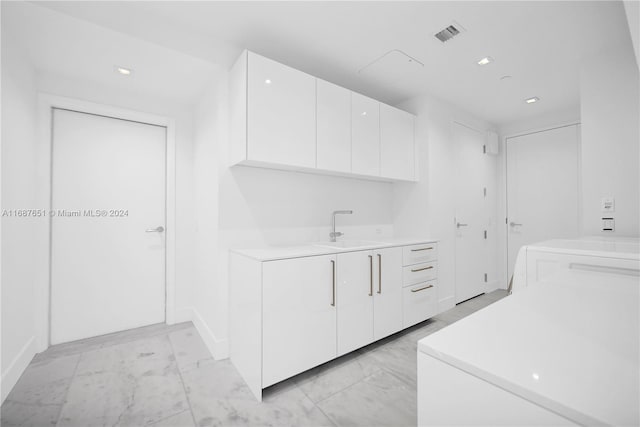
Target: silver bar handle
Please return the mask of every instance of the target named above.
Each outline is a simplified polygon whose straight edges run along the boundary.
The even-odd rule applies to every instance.
[[[432,250],[434,248],[432,247],[424,247],[426,248],[412,249],[411,250],[412,252],[428,250]]]
[[[149,233],[152,232],[156,232],[160,233],[165,231],[164,227],[162,226],[158,226],[158,227],[150,229],[146,229],[145,232]]]
[[[369,296],[373,296],[373,257],[372,255],[368,255],[370,262],[370,291]]]
[[[465,223],[460,223],[459,221],[456,225],[457,228],[465,227],[469,225]]]
[[[377,293],[380,294],[381,294],[382,286],[382,265],[381,267],[382,262],[382,258],[381,254],[377,254],[378,258],[378,262],[379,288]]]
[[[417,269],[412,269],[411,272],[417,272],[431,269],[434,267],[432,266],[427,266],[429,267],[425,267]]]
[[[428,289],[433,287],[433,285],[429,285],[421,288],[416,289],[412,289],[411,292],[413,293]]]
[[[330,261],[332,265],[332,301],[330,305],[335,307],[336,299],[336,273],[335,262],[334,260],[330,260]]]
[[[523,224],[520,223],[510,222],[509,226],[510,225],[512,227],[518,226],[522,226]]]

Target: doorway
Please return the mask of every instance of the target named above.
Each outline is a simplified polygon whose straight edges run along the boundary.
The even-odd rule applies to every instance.
[[[455,304],[460,303],[483,293],[489,289],[489,283],[495,283],[496,248],[495,227],[496,202],[495,191],[495,158],[486,154],[484,133],[459,123],[453,123],[453,135],[456,171],[455,178],[455,198],[456,202],[455,217],[453,225],[455,232]]]
[[[580,124],[574,124],[524,135],[506,138],[507,180],[507,246],[508,278],[512,277],[516,258],[519,250],[522,246],[554,238],[572,238],[580,235],[579,201],[579,164]]]
[[[54,344],[76,340],[165,321],[166,293],[166,243],[167,127],[159,125],[53,107],[52,112],[51,194],[50,329],[50,343]]]

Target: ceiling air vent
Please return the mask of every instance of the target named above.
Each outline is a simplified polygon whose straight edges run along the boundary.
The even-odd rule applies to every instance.
[[[463,27],[458,24],[454,22],[450,25],[444,29],[440,31],[434,35],[437,39],[444,43],[465,31]]]

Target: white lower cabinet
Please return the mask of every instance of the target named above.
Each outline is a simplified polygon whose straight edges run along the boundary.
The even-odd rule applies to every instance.
[[[424,283],[406,285],[403,273],[405,260],[403,247],[389,247],[379,249],[264,261],[232,252],[230,258],[230,358],[256,397],[261,401],[262,389],[385,337],[437,314],[437,294],[434,280],[427,282],[428,288],[420,289]],[[424,268],[418,263],[415,268]],[[435,242],[427,247],[435,247]]]
[[[437,243],[432,243],[408,246],[403,248],[403,288],[402,292],[403,308],[403,329],[426,320],[438,313],[437,264]]]
[[[343,355],[401,330],[403,322],[402,311],[402,248],[389,248],[372,251],[363,251],[341,254],[337,256],[338,271],[337,275],[338,321],[338,356]]]
[[[374,251],[374,261],[377,280],[374,291],[374,306],[373,310],[374,314],[373,333],[374,341],[386,337],[403,329],[402,298],[402,247],[395,247]]]
[[[334,301],[334,277],[335,255],[329,255],[263,262],[262,273],[262,287],[263,301],[262,305],[263,331],[262,361],[263,365],[262,386],[266,387],[302,372],[313,366],[319,365],[336,357],[336,307]]]
[[[340,254],[337,255],[337,308],[338,318],[337,347],[339,356],[350,352],[373,342],[373,284],[374,278],[373,255],[372,251],[359,251]]]
[[[436,285],[435,280],[427,282],[421,283],[403,288],[403,329],[412,326],[438,314],[438,302]]]

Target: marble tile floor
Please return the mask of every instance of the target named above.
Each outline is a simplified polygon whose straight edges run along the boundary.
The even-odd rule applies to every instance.
[[[504,297],[506,293],[499,290],[467,301],[425,322],[268,388],[261,404],[256,401],[229,360],[214,361],[191,322],[171,326],[157,325],[55,346],[36,356],[1,407],[1,426],[72,426],[76,427],[111,426],[203,427],[210,426],[412,426],[417,424],[416,347],[418,340]]]

